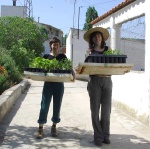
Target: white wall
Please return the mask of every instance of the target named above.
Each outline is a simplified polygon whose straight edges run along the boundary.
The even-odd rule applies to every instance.
[[[44,51],[45,49],[44,54],[49,54],[50,52],[49,40],[47,40],[43,43],[44,47]]]
[[[149,81],[145,79],[145,73],[143,72],[139,72],[131,71],[131,72],[124,75],[116,75],[112,76],[113,86],[113,93],[112,98],[113,96],[113,101],[121,108],[133,116],[134,116],[144,123],[148,125],[150,124],[148,123],[149,117],[149,102],[146,91],[147,92],[145,84],[145,81]]]
[[[76,29],[72,30],[74,29],[70,29],[70,31],[67,38],[66,43],[66,53],[67,57],[69,57],[72,61],[72,46],[73,48],[73,64],[74,66],[78,65],[79,62],[84,62],[85,58],[85,52],[88,48],[88,44],[83,38],[83,34],[84,36],[85,31],[83,31],[79,30],[79,40],[78,37],[78,30]],[[73,37],[72,39],[72,35],[73,33]]]
[[[112,14],[114,15],[109,16],[102,20],[94,24],[93,27],[100,26],[106,28],[112,27],[111,26],[111,20],[113,16],[114,22],[116,24],[122,24],[132,19],[137,17],[142,16],[145,14],[145,0],[136,0],[136,1],[128,5],[122,9],[121,9],[116,12]]]
[[[134,64],[133,69],[133,70],[137,71],[141,71],[139,70],[143,69],[145,70],[145,46],[144,39],[142,43],[142,41],[135,40],[131,40],[121,39],[120,46],[121,44],[120,48],[122,53],[127,55],[127,63],[131,63]]]
[[[88,44],[83,38],[83,34],[84,36],[85,31],[80,31],[79,36],[79,40],[77,36],[76,37],[77,33],[77,30],[75,30],[74,33],[75,36],[73,38],[73,44],[74,42],[73,47],[73,53],[74,51],[73,56],[73,63],[74,65],[78,65],[79,62],[84,62],[85,58],[85,53],[88,48]]]
[[[25,7],[23,6],[1,6],[1,15],[2,17],[6,16],[10,16],[11,17],[16,16],[24,18],[26,18],[26,15],[24,11],[25,11]]]
[[[73,45],[72,40],[72,29],[70,29],[70,30],[67,37],[66,42],[66,55],[71,61],[72,59],[72,43]]]

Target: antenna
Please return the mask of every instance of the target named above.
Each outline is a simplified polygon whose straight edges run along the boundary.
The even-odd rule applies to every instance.
[[[24,7],[25,5],[24,15],[29,18],[33,18],[33,13],[32,0],[24,0]]]

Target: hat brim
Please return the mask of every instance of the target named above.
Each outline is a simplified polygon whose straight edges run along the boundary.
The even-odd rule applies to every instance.
[[[91,33],[96,32],[97,32],[97,31],[102,33],[103,35],[104,40],[106,41],[109,37],[109,33],[107,29],[100,27],[94,27],[96,28],[92,28],[87,31],[84,35],[84,40],[88,42],[89,42],[90,37]]]

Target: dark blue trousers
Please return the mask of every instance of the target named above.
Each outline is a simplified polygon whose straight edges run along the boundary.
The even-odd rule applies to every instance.
[[[64,92],[64,83],[62,82],[45,82],[43,88],[42,95],[41,106],[38,122],[40,124],[45,124],[47,121],[47,117],[52,97],[53,97],[53,114],[51,119],[53,123],[59,123],[60,121],[60,112],[62,100]]]

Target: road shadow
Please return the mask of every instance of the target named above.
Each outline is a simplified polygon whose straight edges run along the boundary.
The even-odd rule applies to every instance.
[[[93,132],[75,127],[65,127],[67,126],[62,127],[58,127],[58,130],[59,134],[57,138],[51,137],[50,134],[50,127],[48,126],[47,125],[44,129],[44,133],[45,135],[43,139],[36,139],[36,135],[37,127],[28,127],[16,125],[17,126],[10,126],[7,128],[7,132],[3,141],[0,148],[33,148],[38,149],[45,148],[50,149],[48,148],[61,149],[66,148],[70,149],[77,148],[97,148],[94,144],[92,140],[93,138]],[[108,145],[103,144],[103,148],[106,149],[149,149],[150,147],[150,142],[142,138],[133,135],[115,134],[111,134],[111,143],[112,144]]]

